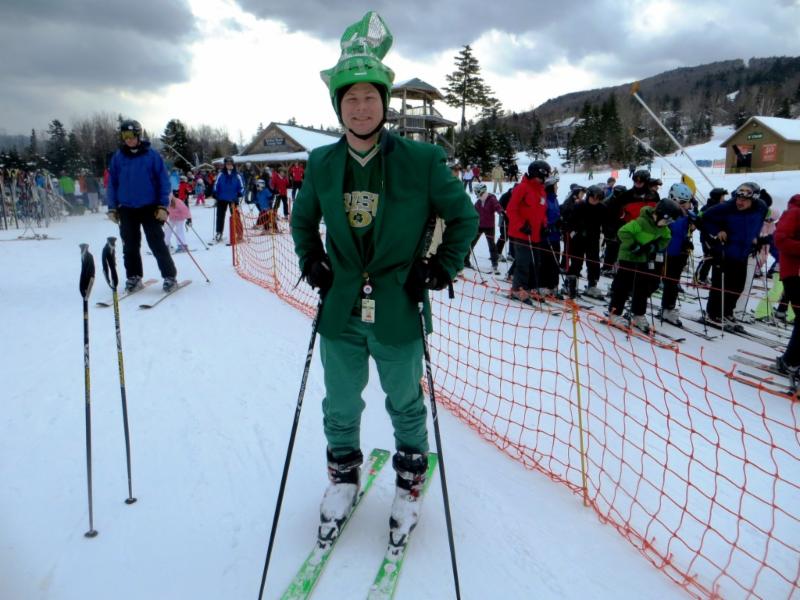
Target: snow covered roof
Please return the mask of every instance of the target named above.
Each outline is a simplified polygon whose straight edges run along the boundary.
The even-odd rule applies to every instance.
[[[248,162],[281,162],[304,161],[308,161],[309,152],[279,152],[275,153],[264,153],[245,155],[236,155],[232,157],[235,164],[244,164]],[[212,161],[215,165],[222,164],[224,158],[217,158]]]
[[[791,142],[800,142],[800,120],[775,117],[752,116],[730,136],[724,140],[720,146],[726,146],[735,135],[743,129],[749,126],[752,121],[756,121],[776,134],[785,140]]]
[[[342,135],[338,133],[332,133],[279,123],[274,123],[289,136],[302,146],[309,152],[319,147],[337,142]]]

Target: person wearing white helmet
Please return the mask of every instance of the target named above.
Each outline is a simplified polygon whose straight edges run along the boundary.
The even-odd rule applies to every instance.
[[[479,216],[479,221],[478,232],[471,245],[470,254],[473,254],[475,246],[482,235],[485,236],[489,251],[493,274],[500,274],[498,262],[498,255],[495,242],[495,235],[496,215],[503,215],[504,212],[495,195],[488,192],[487,184],[481,182],[473,185],[473,190],[477,199],[474,206]],[[465,260],[465,267],[472,268],[468,255]]]
[[[689,257],[694,247],[692,240],[692,233],[694,229],[690,215],[693,197],[691,189],[683,183],[676,183],[671,186],[667,197],[680,207],[682,215],[670,223],[671,238],[665,253],[664,275],[662,279],[663,291],[661,305],[661,319],[680,328],[682,324],[676,305],[680,284],[680,279]]]

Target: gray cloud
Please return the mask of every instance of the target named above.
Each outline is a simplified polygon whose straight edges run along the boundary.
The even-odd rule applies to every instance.
[[[42,127],[51,119],[64,115],[59,111],[78,112],[67,100],[80,98],[81,93],[103,95],[113,91],[135,94],[142,91],[153,92],[169,84],[188,80],[190,57],[186,48],[196,30],[193,16],[185,0],[138,0],[134,2],[113,2],[97,0],[10,0],[0,4],[0,80],[6,90],[0,96],[0,126],[8,129]],[[24,124],[8,121],[11,114],[27,114]]]
[[[265,3],[261,0],[235,0],[242,8],[260,18],[280,21],[289,28],[327,39],[338,39],[345,27],[369,10],[377,10],[387,22],[395,38],[395,48],[405,56],[421,60],[430,55],[472,43],[485,33],[494,30],[523,37],[531,46],[502,44],[492,50],[493,57],[478,57],[484,67],[500,74],[510,75],[516,72],[539,72],[563,59],[573,65],[597,65],[599,77],[611,80],[646,77],[667,69],[725,59],[796,54],[800,23],[800,3],[796,0],[767,0],[758,4],[748,0],[708,0],[701,5],[689,0],[674,0],[680,16],[680,25],[654,35],[636,31],[631,25],[645,18],[644,7],[612,0],[564,0],[544,3],[527,0],[509,0],[489,5],[483,0],[466,0],[458,3],[426,0],[407,0],[403,2],[356,0],[347,3],[347,9],[329,0],[295,0],[289,4]],[[714,20],[702,28],[689,17],[694,6],[713,7]],[[593,60],[599,55],[604,56],[602,61]]]

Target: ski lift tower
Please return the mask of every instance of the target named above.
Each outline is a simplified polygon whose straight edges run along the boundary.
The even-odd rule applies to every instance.
[[[431,143],[441,143],[451,155],[454,150],[454,138],[449,140],[438,130],[446,130],[455,127],[456,123],[445,118],[433,107],[435,100],[445,100],[440,91],[433,86],[417,78],[407,80],[393,85],[391,96],[401,100],[401,107],[399,111],[394,108],[390,107],[388,111],[387,118],[390,128],[401,136]],[[410,105],[412,101],[421,101],[421,105]]]

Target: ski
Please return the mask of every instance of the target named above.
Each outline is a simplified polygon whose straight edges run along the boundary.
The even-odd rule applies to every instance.
[[[118,302],[141,291],[147,287],[157,282],[157,279],[147,279],[149,280],[142,281],[143,287],[132,292],[124,292],[118,295]],[[97,302],[95,307],[108,307],[113,306],[113,297],[105,302]]]
[[[753,333],[743,328],[742,331],[737,331],[724,327],[721,323],[717,323],[709,319],[704,320],[701,316],[700,318],[693,318],[694,321],[703,324],[703,323],[718,330],[756,341],[764,345],[777,349],[783,349],[783,345],[780,341]]]
[[[738,353],[767,361],[769,363],[776,361],[774,356],[771,357],[763,354],[755,353],[749,350],[741,348],[737,348]]]
[[[168,292],[163,293],[157,300],[151,303],[147,304],[140,304],[139,307],[141,309],[150,309],[156,306],[165,299],[176,292],[190,284],[192,280],[183,280],[177,284],[176,288]]]
[[[379,449],[373,449],[368,458],[365,470],[366,474],[360,491],[357,495],[349,516],[341,526],[339,535],[330,546],[321,550],[316,542],[313,548],[282,596],[280,600],[299,600],[309,598],[326,565],[331,554],[338,540],[364,497],[368,493],[381,470],[388,460],[390,455],[390,451]]]
[[[789,373],[784,373],[780,371],[773,365],[761,362],[745,356],[736,355],[732,355],[727,358],[733,362],[748,366],[753,367],[777,376],[783,377],[790,380],[792,379],[792,375]]]
[[[551,315],[556,315],[561,314],[560,305],[555,305],[542,299],[538,299],[530,298],[524,301],[510,295],[509,290],[495,289],[494,294],[507,300],[518,303],[531,308],[535,308],[539,307]]]
[[[651,343],[662,348],[673,350],[676,348],[677,341],[664,341],[657,339],[655,335],[645,334],[645,333],[627,325],[623,325],[612,322],[607,316],[592,314],[593,319],[625,333],[629,336],[632,336]]]
[[[399,545],[389,544],[383,559],[367,596],[368,600],[388,600],[392,598],[395,592],[413,528]],[[420,503],[432,481],[434,472],[438,464],[438,455],[431,452],[428,456],[428,467],[426,475],[426,480],[420,493]]]
[[[761,390],[766,390],[772,393],[785,396],[793,400],[797,400],[797,388],[792,386],[784,387],[772,377],[765,377],[742,370],[738,370],[737,373],[727,373],[726,375],[733,380]]]

